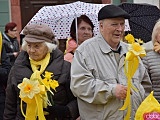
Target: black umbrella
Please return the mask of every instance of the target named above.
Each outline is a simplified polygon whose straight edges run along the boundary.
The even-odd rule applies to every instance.
[[[153,28],[156,22],[160,17],[160,9],[156,6],[148,4],[143,4],[127,3],[122,3],[122,4],[118,6],[120,7],[130,14],[131,18],[129,19],[129,23],[131,31],[128,32],[131,33],[136,38],[140,38],[145,42],[147,42],[151,40],[151,36]]]

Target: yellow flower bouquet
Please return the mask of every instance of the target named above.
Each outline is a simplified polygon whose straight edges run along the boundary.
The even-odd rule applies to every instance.
[[[53,93],[50,88],[52,88],[54,90],[59,86],[58,82],[55,80],[50,79],[53,77],[53,73],[45,71],[44,79],[35,78],[31,77],[30,79],[26,78],[23,79],[22,83],[18,84],[18,88],[20,89],[20,93],[19,97],[21,98],[21,111],[26,120],[36,120],[37,115],[39,119],[40,120],[45,120],[43,108],[47,106],[47,105],[51,106],[52,105],[48,99],[47,92],[48,90],[53,96]],[[26,112],[26,116],[23,111],[22,104],[23,100],[27,105]]]
[[[128,34],[125,38],[128,42],[129,43],[128,52],[126,54],[125,60],[125,64],[124,68],[125,70],[125,74],[127,78],[127,94],[124,104],[120,110],[123,110],[128,109],[127,114],[124,119],[127,120],[129,120],[131,111],[131,104],[130,102],[131,98],[130,94],[131,92],[131,88],[136,91],[138,91],[137,88],[136,88],[132,85],[132,81],[131,81],[133,76],[137,69],[139,65],[139,57],[144,57],[146,54],[144,47],[143,47],[139,44],[141,44],[144,42],[140,39],[136,39],[132,36],[134,35]]]

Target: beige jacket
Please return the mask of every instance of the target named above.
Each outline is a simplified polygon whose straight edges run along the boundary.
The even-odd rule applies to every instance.
[[[115,59],[114,54],[107,43],[100,34],[95,37],[91,38],[91,39],[86,41],[79,46],[74,55],[74,58],[72,62],[71,71],[71,89],[76,98],[77,96],[80,115],[82,120],[123,120],[125,115],[125,111],[118,110],[123,106],[124,101],[117,99],[112,92],[112,91],[117,84],[127,85],[126,81],[126,77],[124,73],[124,63],[125,55],[127,51],[127,44],[122,42],[120,43],[121,49],[119,66]],[[145,97],[145,91],[148,95],[151,90],[151,83],[147,72],[140,59],[139,67],[134,76],[132,80],[133,85],[139,90],[138,92],[132,91],[132,107],[131,120],[133,120],[136,111],[138,107]]]

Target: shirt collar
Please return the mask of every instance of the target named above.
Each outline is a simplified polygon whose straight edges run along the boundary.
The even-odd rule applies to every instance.
[[[114,49],[110,48],[114,53],[119,53],[119,55],[121,51],[121,47],[119,43],[117,50],[116,48],[116,50],[112,50]]]
[[[112,52],[112,51],[116,53],[120,53],[121,51],[121,47],[122,49],[121,45],[121,41],[119,44],[117,50],[113,50],[103,37],[101,34],[98,34],[99,42],[98,42],[101,50],[105,53],[107,53]]]

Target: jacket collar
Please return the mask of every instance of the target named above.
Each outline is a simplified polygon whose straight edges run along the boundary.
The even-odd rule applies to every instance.
[[[109,45],[100,33],[97,35],[98,39],[99,43],[98,41],[99,46],[103,53],[108,53],[112,51],[110,46]],[[129,50],[127,50],[128,44],[121,41],[120,40],[119,47],[121,47],[120,55],[122,55],[127,54],[125,53]]]
[[[2,34],[5,39],[10,42],[11,42],[9,38],[6,33],[3,32]]]
[[[99,46],[102,52],[107,54],[111,52],[112,52],[111,48],[107,42],[105,40],[101,34],[99,33],[97,36]],[[124,62],[126,54],[128,51],[128,44],[121,41],[120,40],[119,47],[121,47],[120,56],[119,70],[124,64]]]

